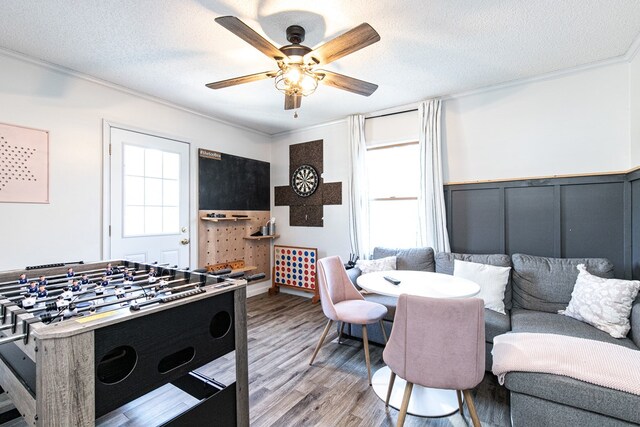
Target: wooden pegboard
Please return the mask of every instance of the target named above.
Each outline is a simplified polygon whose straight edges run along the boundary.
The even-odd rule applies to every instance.
[[[265,225],[271,217],[270,211],[239,211],[199,210],[199,267],[203,268],[209,265],[233,262],[239,260],[245,260],[245,266],[253,266],[257,268],[247,274],[264,273],[267,281],[271,276],[271,245],[272,239],[254,240],[247,240],[246,237],[260,230],[261,226]],[[250,219],[226,220],[221,220],[214,222],[200,219],[211,213],[225,214],[229,219],[234,215],[247,215]]]

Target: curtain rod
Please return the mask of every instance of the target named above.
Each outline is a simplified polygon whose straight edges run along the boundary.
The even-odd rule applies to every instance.
[[[366,120],[374,118],[377,118],[401,114],[414,111],[418,111],[418,108],[412,108],[414,109],[403,110],[401,111],[393,112],[365,117],[365,121]]]

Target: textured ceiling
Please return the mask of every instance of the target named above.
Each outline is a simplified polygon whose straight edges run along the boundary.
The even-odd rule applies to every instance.
[[[640,0],[405,0],[302,1],[298,0],[82,0],[2,0],[0,19],[0,46],[156,97],[214,117],[271,134],[342,118],[350,114],[375,111],[415,102],[434,96],[446,95],[577,66],[624,55],[640,33]],[[283,111],[283,95],[276,91],[271,79],[216,91],[205,88],[204,83],[275,69],[274,62],[213,21],[220,15],[237,16],[277,46],[286,45],[285,28],[293,24],[302,25],[308,31],[304,45],[314,47],[363,22],[371,24],[381,36],[381,41],[328,65],[327,69],[379,84],[379,89],[369,98],[321,85],[315,93],[304,100],[297,119],[293,119],[293,111]]]

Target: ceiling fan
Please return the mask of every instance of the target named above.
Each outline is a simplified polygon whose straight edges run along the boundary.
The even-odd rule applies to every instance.
[[[272,44],[235,16],[223,16],[215,19],[215,21],[263,53],[276,61],[278,69],[224,80],[205,85],[213,90],[274,77],[276,88],[285,94],[284,110],[300,109],[302,97],[312,94],[320,82],[333,87],[365,96],[373,94],[378,86],[371,83],[333,72],[315,68],[319,66],[328,64],[342,57],[359,50],[380,40],[379,34],[368,24],[364,23],[329,41],[313,50],[301,44],[305,37],[305,29],[298,25],[289,26],[286,30],[287,40],[291,43],[278,49]]]

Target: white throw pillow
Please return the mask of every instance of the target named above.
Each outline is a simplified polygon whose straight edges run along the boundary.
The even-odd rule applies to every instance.
[[[391,256],[383,258],[371,260],[358,260],[356,263],[356,267],[360,269],[363,274],[379,271],[392,270],[396,270],[396,256]]]
[[[480,293],[476,296],[483,299],[485,308],[487,308],[502,314],[505,314],[504,296],[506,287],[508,283],[511,267],[502,267],[459,260],[455,258],[454,263],[454,276],[470,280],[476,283],[480,286]]]
[[[633,281],[617,279],[606,279],[595,276],[588,272],[584,264],[580,264],[576,266],[579,271],[569,304],[565,310],[560,310],[559,313],[587,323],[607,333],[616,338],[625,338],[630,329],[629,319],[634,301],[640,289],[640,281]]]

